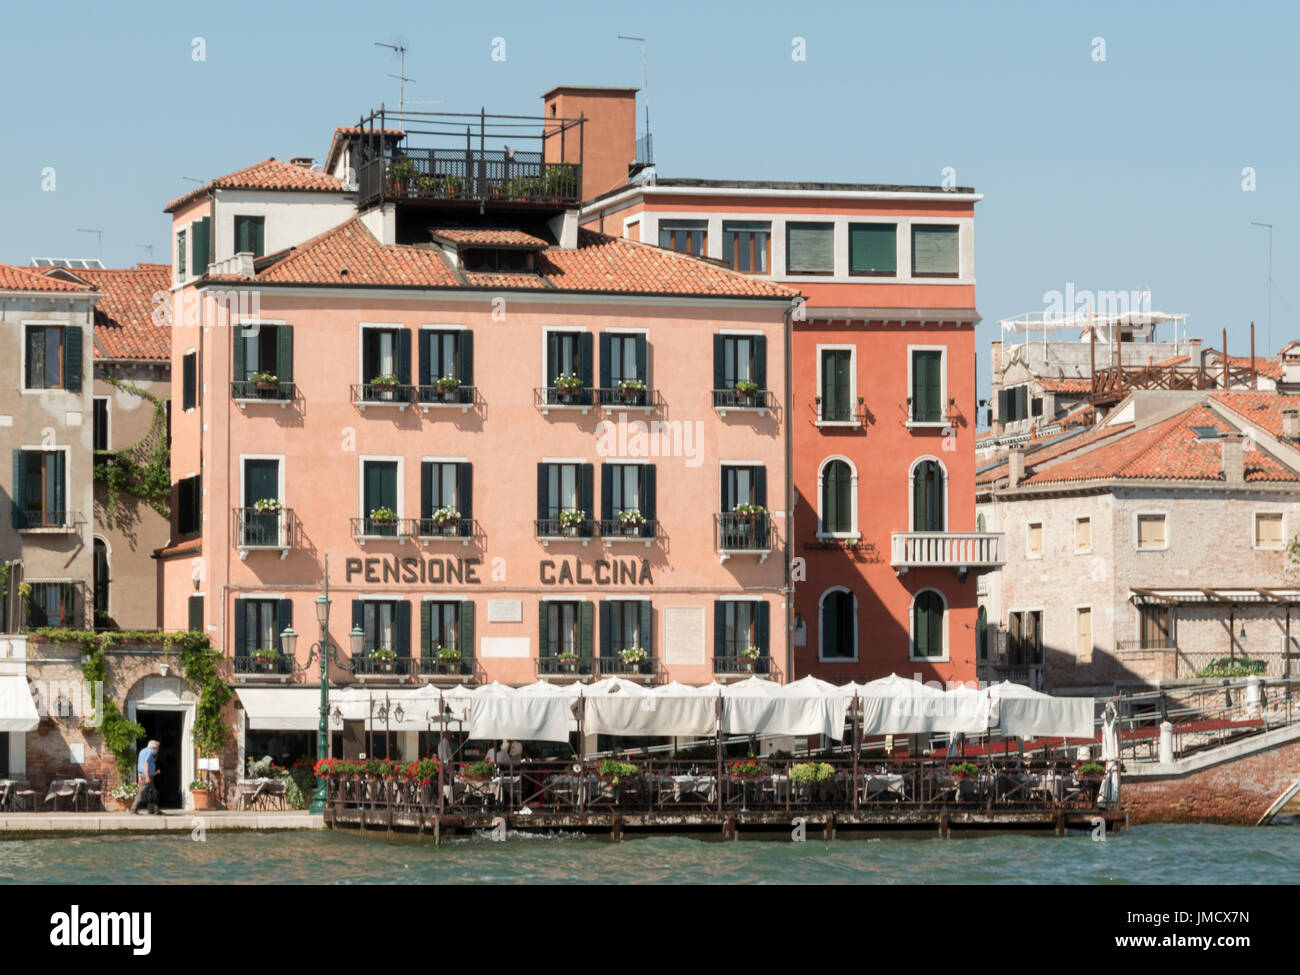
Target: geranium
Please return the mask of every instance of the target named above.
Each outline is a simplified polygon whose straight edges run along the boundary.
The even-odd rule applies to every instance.
[[[425,757],[409,764],[408,777],[419,784],[424,785],[430,784],[438,778],[440,767],[439,759],[433,757]]]
[[[597,771],[601,778],[607,780],[616,785],[623,779],[629,778],[637,773],[635,765],[610,759],[606,759],[599,764]]]
[[[497,767],[494,762],[485,759],[469,763],[462,763],[461,768],[462,775],[466,774],[478,776],[490,776],[495,775]]]
[[[978,766],[970,762],[960,762],[949,766],[949,771],[960,778],[972,777],[978,774]]]
[[[763,764],[755,759],[750,758],[733,761],[729,763],[728,768],[731,775],[740,778],[753,778],[763,775],[765,771]]]

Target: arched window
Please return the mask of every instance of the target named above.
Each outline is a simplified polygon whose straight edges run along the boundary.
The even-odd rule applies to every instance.
[[[943,658],[946,654],[944,643],[944,619],[946,606],[942,595],[934,590],[925,590],[917,594],[913,604],[912,621],[913,656],[917,658]]]
[[[823,468],[822,501],[822,531],[829,533],[848,533],[853,531],[852,490],[852,476],[848,464],[840,460],[832,460]]]
[[[857,659],[856,601],[851,592],[838,587],[823,594],[820,609],[819,629],[821,645],[820,658],[824,660],[847,659]]]
[[[912,469],[913,531],[946,531],[945,498],[945,473],[941,464],[935,459],[926,459],[918,462]]]
[[[988,660],[988,632],[987,609],[981,605],[978,609],[976,628],[978,660]]]
[[[101,616],[107,617],[109,609],[109,561],[107,544],[101,537],[95,537],[93,541],[93,590],[95,623],[99,625]]]

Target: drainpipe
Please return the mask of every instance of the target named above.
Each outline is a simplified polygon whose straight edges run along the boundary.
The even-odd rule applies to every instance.
[[[793,555],[794,523],[792,417],[793,413],[792,346],[792,317],[794,308],[793,304],[786,308],[783,318],[784,344],[784,400],[786,404],[784,414],[785,464],[786,553],[784,563],[786,678],[788,684],[794,679],[793,666],[793,620],[794,616],[792,574],[791,566]]]

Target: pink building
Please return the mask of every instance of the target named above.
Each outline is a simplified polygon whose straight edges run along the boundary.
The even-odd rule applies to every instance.
[[[580,679],[617,672],[647,681],[702,683],[748,673],[789,674],[786,621],[789,439],[784,410],[792,289],[687,255],[579,229],[581,121],[548,115],[530,153],[515,129],[476,128],[471,145],[438,142],[439,119],[408,117],[399,134],[375,118],[334,134],[327,173],[271,159],[201,187],[168,205],[174,233],[173,536],[159,555],[167,628],[204,628],[228,659],[238,688],[283,691],[244,695],[249,753],[316,726],[317,662],[307,660],[328,556],[334,686]],[[266,659],[290,624],[302,635],[296,660]],[[344,751],[356,751],[355,728],[343,728]]]

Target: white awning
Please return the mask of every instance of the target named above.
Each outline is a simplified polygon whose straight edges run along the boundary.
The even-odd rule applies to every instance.
[[[320,710],[320,688],[250,688],[240,687],[237,691],[238,697],[248,716],[250,730],[305,731],[315,731],[319,730]]]
[[[792,735],[827,735],[836,740],[842,739],[849,700],[841,696],[825,693],[819,686],[800,682],[795,685],[781,685],[768,680],[752,678],[724,687],[723,692],[723,716],[722,729],[725,734]]]
[[[0,732],[9,732],[22,733],[34,731],[40,723],[40,717],[32,697],[26,677],[19,675],[0,676]]]
[[[1091,739],[1095,736],[1094,701],[1092,697],[1057,697],[1034,691],[1026,686],[1003,681],[988,687],[987,692],[997,708],[998,724],[1003,734],[1027,737],[1047,736]]]
[[[614,677],[594,683],[584,689],[584,728],[591,733],[630,736],[711,736],[717,731],[717,693],[702,693],[699,689],[673,683],[648,690],[634,683]]]
[[[989,724],[989,703],[983,695],[948,693],[915,680],[893,675],[866,683],[857,690],[862,704],[862,733],[866,735],[893,734],[924,734],[938,732],[977,734],[987,732]]]

